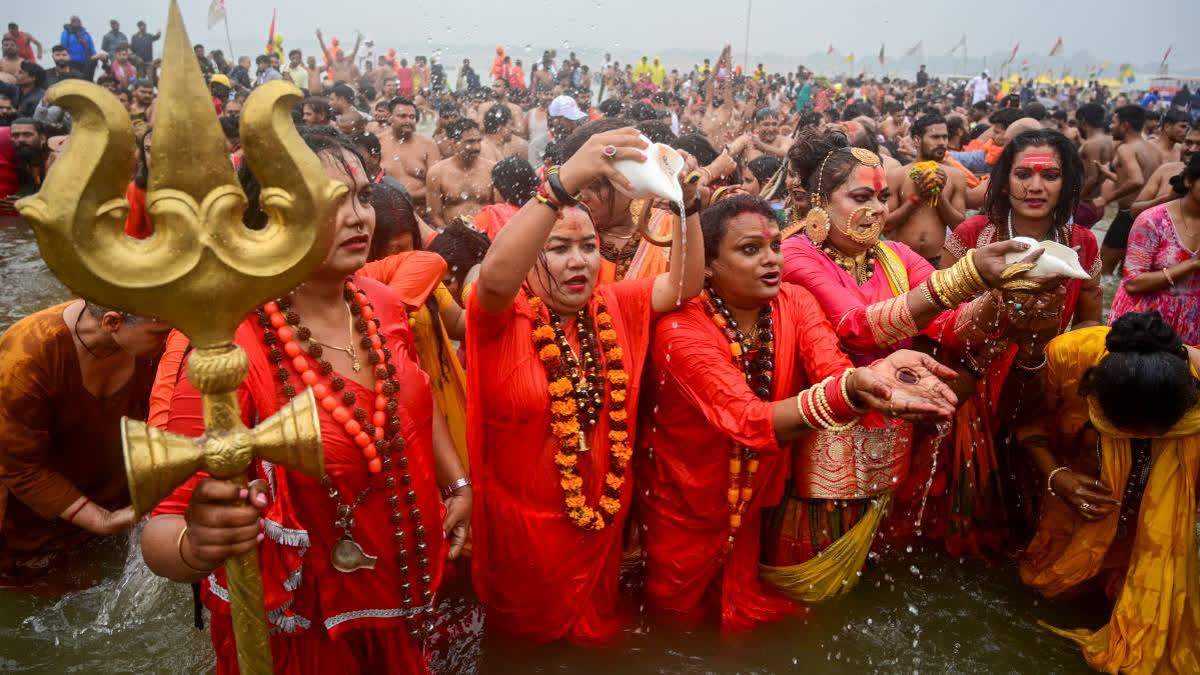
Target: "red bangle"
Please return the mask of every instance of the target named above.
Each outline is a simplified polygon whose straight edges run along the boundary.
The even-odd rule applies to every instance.
[[[856,419],[858,416],[850,406],[848,401],[843,397],[841,387],[841,378],[830,379],[825,385],[825,397],[834,416],[837,423],[844,423]]]
[[[74,519],[78,514],[91,500],[85,496],[83,500],[68,516],[64,516],[64,520],[72,523]]]
[[[921,198],[915,193],[909,195],[909,202],[915,205],[921,203]]]

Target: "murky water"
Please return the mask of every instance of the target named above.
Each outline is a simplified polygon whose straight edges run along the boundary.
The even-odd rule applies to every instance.
[[[740,636],[721,636],[710,626],[665,626],[643,618],[630,627],[616,644],[600,650],[557,645],[531,649],[481,634],[467,619],[467,649],[457,654],[448,673],[710,673],[717,674],[915,672],[960,673],[1088,673],[1074,646],[1036,627],[1038,618],[1065,627],[1098,627],[1108,614],[1101,607],[1043,601],[1020,585],[1014,565],[959,561],[919,547],[911,551],[885,551],[855,591],[802,616]],[[59,594],[0,591],[0,671],[31,673],[98,672],[152,672],[190,673],[211,671],[213,657],[206,633],[193,629],[190,588],[156,578],[145,569],[130,536],[95,543],[72,562],[71,576],[99,582],[86,590]],[[70,297],[42,266],[30,230],[22,223],[0,223],[0,329],[33,310]],[[470,599],[459,598],[447,601],[461,617]]]

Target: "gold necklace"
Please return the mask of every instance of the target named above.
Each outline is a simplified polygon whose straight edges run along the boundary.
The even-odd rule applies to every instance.
[[[355,372],[360,372],[362,366],[357,356],[357,351],[353,342],[354,328],[353,314],[347,305],[348,320],[350,341],[346,347],[338,347],[322,342],[312,340],[326,348],[331,349],[345,353],[350,357],[352,370]]]

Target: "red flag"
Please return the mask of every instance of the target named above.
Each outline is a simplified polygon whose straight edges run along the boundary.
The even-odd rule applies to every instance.
[[[885,55],[885,47],[882,43],[879,53],[878,58],[880,65],[885,65],[886,60]]]
[[[1064,45],[1061,35],[1057,40],[1051,51],[1050,50],[1049,56],[1053,57],[1061,53]]]
[[[827,55],[832,55],[834,52],[834,48],[832,44],[830,44],[827,50]]]
[[[1009,59],[1007,60],[1005,65],[1011,64],[1015,59],[1018,53],[1020,45],[1018,42],[1014,46],[1010,55]]]
[[[1160,67],[1166,66],[1171,53],[1173,49],[1173,45],[1170,45],[1164,54],[1161,62]]]
[[[272,20],[270,26],[268,40],[266,49],[266,53],[269,54],[273,53],[275,48],[275,40],[276,14],[276,10],[273,10]]]

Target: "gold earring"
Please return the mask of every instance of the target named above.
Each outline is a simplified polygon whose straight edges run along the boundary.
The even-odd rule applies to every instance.
[[[828,235],[830,227],[830,219],[828,214],[820,205],[820,197],[814,195],[811,208],[807,214],[804,223],[805,232],[808,237],[813,243],[818,245],[824,242]]]

